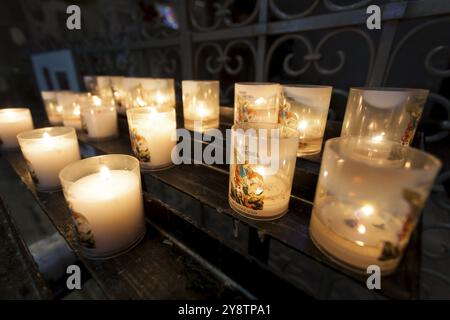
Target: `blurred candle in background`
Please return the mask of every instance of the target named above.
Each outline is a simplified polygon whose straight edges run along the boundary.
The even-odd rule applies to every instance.
[[[6,108],[4,109],[0,109],[0,149],[13,149],[19,147],[17,138],[17,134],[21,132],[33,129],[33,123],[31,113],[29,109],[25,108]]]
[[[33,180],[38,190],[45,191],[50,191],[60,189],[59,173],[65,166],[75,161],[80,159],[78,143],[75,129],[67,127],[53,127],[51,128],[44,128],[22,132],[17,136],[21,149],[23,155],[27,163],[28,169]]]
[[[192,131],[195,130],[202,132],[206,131],[210,129],[219,127],[219,116],[220,112],[219,101],[219,81],[192,81],[184,80],[182,83],[183,105],[184,123],[185,128]],[[193,127],[195,123],[197,126]]]
[[[102,99],[98,96],[90,96],[89,102],[81,108],[83,128],[87,131],[88,137],[94,140],[102,140],[111,139],[117,137],[118,135],[117,114],[113,98],[111,97]]]
[[[63,118],[62,116],[63,110],[62,106],[58,104],[56,95],[56,91],[42,91],[41,96],[43,100],[47,116],[48,119],[51,125],[61,125],[63,122]]]

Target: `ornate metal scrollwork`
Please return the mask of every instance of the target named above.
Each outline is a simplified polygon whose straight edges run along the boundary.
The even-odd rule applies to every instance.
[[[346,60],[345,54],[341,49],[336,52],[339,58],[339,62],[335,67],[328,69],[320,65],[320,61],[323,55],[320,51],[328,40],[341,33],[352,32],[362,37],[367,43],[369,50],[369,66],[368,75],[371,74],[375,52],[373,41],[366,33],[358,29],[352,28],[345,28],[343,29],[335,30],[328,34],[320,40],[315,49],[314,49],[309,39],[302,35],[296,34],[285,35],[277,39],[271,46],[268,51],[265,67],[265,77],[268,78],[269,67],[275,50],[283,43],[289,40],[300,41],[306,48],[306,53],[303,57],[305,64],[301,68],[293,69],[290,65],[292,59],[294,55],[293,53],[287,54],[283,61],[283,71],[288,75],[292,77],[297,77],[305,73],[310,67],[312,63],[316,70],[323,75],[330,75],[335,74],[341,70],[345,64]]]
[[[371,0],[360,0],[352,4],[344,5],[340,5],[336,4],[331,0],[323,0],[324,6],[328,9],[332,11],[340,11],[351,10],[367,6],[369,4],[373,1]]]
[[[210,31],[215,30],[222,25],[229,27],[238,27],[247,25],[251,23],[255,20],[257,16],[259,11],[260,1],[256,1],[254,9],[247,18],[240,22],[235,22],[230,18],[231,14],[231,10],[230,7],[234,4],[235,0],[227,0],[222,3],[216,2],[213,4],[214,10],[214,19],[213,23],[209,26],[202,26],[197,20],[193,11],[193,5],[196,1],[191,0],[189,4],[189,17],[192,25],[196,30],[201,31]]]
[[[432,62],[432,58],[438,53],[442,51],[448,47],[444,46],[437,46],[428,53],[425,59],[425,66],[427,71],[431,74],[440,77],[450,77],[450,69],[445,70],[441,70],[433,66]]]

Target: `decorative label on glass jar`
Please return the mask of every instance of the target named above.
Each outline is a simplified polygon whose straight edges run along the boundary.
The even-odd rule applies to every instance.
[[[139,135],[136,128],[132,128],[130,137],[132,149],[135,155],[140,161],[145,162],[151,162],[151,158],[149,149],[148,148],[148,144],[146,140],[143,136]]]
[[[96,248],[96,244],[93,232],[92,231],[89,222],[85,216],[84,216],[80,213],[73,211],[71,206],[70,203],[68,205],[71,211],[73,220],[74,220],[76,228],[77,228],[80,244],[84,247],[88,249],[91,249]]]

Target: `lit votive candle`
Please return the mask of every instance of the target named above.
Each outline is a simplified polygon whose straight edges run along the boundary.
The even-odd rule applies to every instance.
[[[229,203],[232,209],[247,217],[262,220],[272,220],[280,217],[287,212],[289,203],[296,160],[296,152],[298,141],[298,132],[294,129],[275,124],[245,123],[247,124],[236,124],[232,127],[231,154],[229,189]]]
[[[62,168],[71,163],[80,159],[78,143],[75,129],[67,127],[53,127],[51,128],[45,128],[22,132],[17,136],[22,153],[27,163],[28,169],[32,178],[38,190],[45,191],[50,191],[60,189],[60,183],[58,175]]]
[[[297,154],[299,156],[315,154],[320,153],[326,124],[328,111],[333,87],[327,86],[282,85],[282,96],[280,106],[280,122],[285,125],[296,129],[299,133],[299,144]]]
[[[143,215],[143,204],[139,166],[139,162],[133,157],[125,155],[107,155],[105,156],[93,157],[78,161],[67,166],[61,171],[60,177],[66,201],[71,211],[74,222],[77,228],[80,244],[84,255],[90,258],[108,258],[123,253],[138,243],[142,238],[145,232],[145,227]]]
[[[143,78],[140,80],[141,92],[141,97],[145,102],[145,106],[152,106],[163,109],[168,108],[175,108],[175,98],[174,79],[168,78]],[[141,106],[141,104],[138,105]]]
[[[130,134],[131,145],[135,156],[140,160],[141,168],[145,170],[157,170],[172,166],[172,159],[171,154],[176,145],[176,117],[174,108],[163,109],[163,110],[153,107],[140,107],[127,110],[127,116]]]
[[[386,162],[384,150],[380,156],[373,147],[367,147],[371,143],[370,138],[349,137],[327,140],[325,147],[310,225],[310,235],[317,247],[337,262],[352,270],[366,274],[367,267],[371,265],[379,266],[383,274],[389,274],[395,270],[401,259],[441,164],[435,157],[419,150],[403,146],[398,143],[392,143],[390,157],[395,165]]]
[[[0,109],[0,149],[13,149],[19,147],[17,138],[17,134],[21,132],[33,129],[33,125],[31,113],[29,109],[25,108],[7,108],[5,109]]]
[[[372,137],[376,140],[388,140],[400,143],[404,145],[409,145],[412,141],[428,95],[428,90],[418,89],[386,88],[351,88],[348,99],[341,134],[342,137],[351,136],[367,136]]]
[[[62,113],[63,109],[61,105],[59,105],[57,101],[56,92],[54,91],[42,91],[41,94],[44,104],[47,116],[51,125],[61,125],[63,122]]]
[[[75,128],[77,130],[81,130],[82,128],[81,115],[81,111],[80,98],[79,94],[75,92],[66,91],[57,92],[57,99],[58,103],[63,109],[63,125],[69,127]]]
[[[204,132],[210,129],[217,128],[219,127],[219,115],[220,111],[219,102],[219,81],[182,81],[183,104],[184,122],[184,127],[189,130],[194,131]]]
[[[117,115],[116,109],[113,100],[102,99],[97,96],[91,96],[91,102],[81,108],[82,116],[83,128],[87,131],[88,137],[94,140],[104,140],[114,138],[118,136]]]
[[[278,123],[279,111],[279,107],[280,85],[275,83],[252,83],[235,83],[235,90],[234,113],[234,123],[252,122],[271,123]]]

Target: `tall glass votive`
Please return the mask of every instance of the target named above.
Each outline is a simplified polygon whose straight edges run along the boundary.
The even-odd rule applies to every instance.
[[[89,258],[96,259],[103,259],[115,256],[124,252],[135,246],[143,237],[145,232],[139,163],[136,158],[130,156],[115,154],[88,158],[73,163],[65,167],[59,174],[66,201],[71,211],[72,217],[78,232],[78,237],[83,254]]]
[[[219,81],[191,81],[184,80],[182,83],[183,105],[184,121],[184,127],[189,130],[194,131],[194,130],[204,132],[210,129],[217,128],[219,127],[219,116],[220,112],[219,101]]]
[[[371,137],[376,141],[381,141],[388,140],[401,143],[408,146],[412,141],[428,95],[428,90],[420,89],[388,88],[351,88],[348,99],[341,134],[342,137],[351,136],[367,136]]]
[[[92,140],[107,140],[116,138],[118,134],[117,113],[113,98],[103,99],[97,96],[91,96],[90,101],[81,107],[81,116],[83,128],[86,130],[88,137]]]
[[[29,109],[25,108],[6,108],[4,109],[0,109],[0,150],[14,149],[19,147],[17,138],[17,134],[21,132],[33,129],[33,123],[31,113]]]
[[[279,111],[279,107],[280,85],[275,83],[253,83],[249,82],[247,83],[235,83],[235,90],[234,113],[234,123],[252,122],[269,123],[278,123]]]
[[[296,160],[296,153],[298,141],[298,132],[294,129],[276,124],[250,123],[243,123],[233,125],[231,136],[231,154],[229,188],[229,203],[232,209],[240,214],[253,219],[264,220],[272,220],[280,217],[287,212],[289,203]]]
[[[385,146],[389,145],[390,151],[388,156],[385,148],[380,153],[371,146],[371,139],[367,137],[347,137],[328,140],[325,146],[310,225],[310,235],[317,247],[337,262],[354,271],[365,273],[369,265],[376,265],[380,267],[382,274],[390,274],[397,268],[436,176],[441,166],[440,161],[430,154],[392,142],[386,142]]]
[[[283,85],[280,107],[280,123],[295,129],[299,132],[299,143],[297,152],[297,156],[310,155],[320,153],[325,129],[332,91],[332,86],[317,86],[295,85]]]
[[[44,104],[48,120],[49,120],[50,124],[55,126],[57,125],[61,125],[63,122],[62,112],[63,110],[62,106],[59,105],[57,101],[56,91],[42,91],[41,94]]]
[[[75,129],[67,127],[51,127],[22,132],[17,135],[21,150],[26,162],[33,181],[37,189],[41,191],[51,191],[60,189],[59,171],[67,165],[80,159],[80,153]]]
[[[80,97],[78,93],[69,91],[58,91],[57,94],[57,100],[59,105],[62,106],[63,112],[63,125],[69,127],[75,128],[77,130],[82,130],[81,113]]]
[[[174,108],[161,109],[154,107],[140,107],[127,110],[127,116],[130,134],[130,139],[133,152],[140,162],[142,170],[159,170],[169,167],[173,165],[171,154],[176,145],[176,117]]]
[[[155,106],[162,109],[167,108],[175,108],[175,98],[174,79],[167,78],[144,78],[140,80],[141,90],[141,97],[145,102],[145,106]]]

